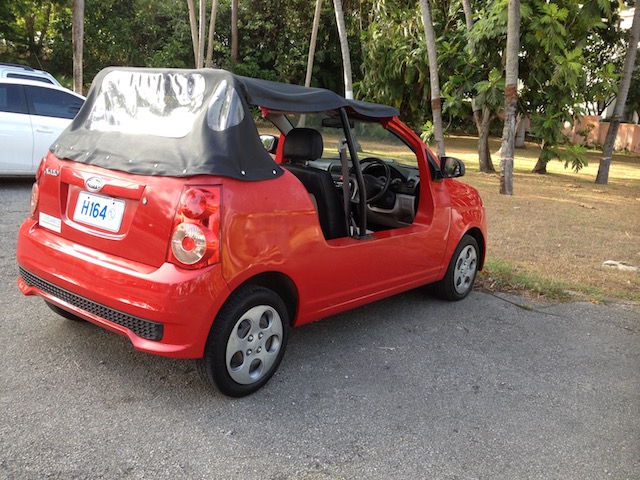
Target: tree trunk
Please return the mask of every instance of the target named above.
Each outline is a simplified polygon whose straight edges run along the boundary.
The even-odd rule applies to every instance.
[[[214,40],[215,24],[217,14],[218,0],[212,0],[209,28],[208,36],[207,53],[205,62],[205,66],[209,69],[212,65],[213,49]]]
[[[83,46],[84,24],[84,0],[73,0],[73,7],[72,33],[73,55],[73,87],[75,92],[81,94],[83,93]]]
[[[352,72],[349,48],[341,0],[334,0],[334,7],[340,42],[343,64],[345,92],[345,98],[349,99],[353,99]]]
[[[523,115],[519,114],[516,120],[516,129],[515,148],[525,148],[526,123],[526,119]]]
[[[474,116],[479,135],[478,142],[479,170],[485,173],[495,173],[495,168],[492,162],[489,142],[490,124],[493,118],[493,115],[490,109],[485,107],[481,110],[474,111]]]
[[[319,27],[319,23],[321,12],[322,0],[316,0],[316,6],[315,10],[309,49],[307,68],[305,79],[305,86],[309,88],[311,82],[315,51],[317,40],[317,34]],[[302,114],[299,118],[297,126],[299,128],[305,127],[306,123],[306,115]]]
[[[431,104],[433,119],[437,157],[441,158],[445,156],[445,148],[442,121],[442,112],[438,71],[438,63],[434,29],[431,11],[430,0],[420,0],[421,11],[426,41],[429,66],[431,97]]]
[[[322,0],[316,0],[316,5],[309,48],[307,68],[305,80],[305,86],[309,88],[311,81],[313,67],[315,51],[317,40],[317,35],[319,27],[320,16],[321,12]]]
[[[492,112],[482,107],[477,105],[477,97],[473,97],[472,104],[473,114],[478,134],[478,144],[479,166],[480,171],[486,173],[495,173],[495,168],[492,162],[489,144],[489,126],[493,116]],[[473,27],[473,11],[469,0],[462,0],[467,32],[470,32]]]
[[[542,158],[539,157],[536,164],[533,169],[531,173],[541,174],[545,174],[547,173],[546,166],[547,162],[543,161]]]
[[[198,59],[198,51],[199,47],[198,42],[197,27],[197,23],[195,9],[194,0],[187,0],[191,33],[192,41],[194,56],[194,65],[198,66],[197,65]]]
[[[199,18],[198,41],[198,53],[196,65],[196,68],[203,68],[204,64],[204,60],[205,32],[206,19],[205,0],[199,0]]]
[[[44,43],[45,39],[47,36],[48,30],[51,20],[52,3],[49,3],[47,7],[46,12],[44,16],[44,24],[39,36],[38,43],[37,48],[38,46],[38,62]]]
[[[518,55],[519,51],[520,23],[520,0],[508,0],[508,22],[505,77],[506,77],[505,94],[504,126],[502,139],[500,169],[500,194],[513,195],[513,178],[514,156],[515,133],[517,105]]]
[[[467,31],[471,30],[473,26],[473,22],[472,9],[470,2],[470,0],[462,0],[462,3],[465,19]]]
[[[232,0],[231,5],[232,20],[231,31],[231,57],[232,65],[235,66],[238,60],[238,0]]]
[[[622,76],[620,82],[613,114],[609,126],[597,175],[595,182],[598,184],[607,184],[608,180],[609,170],[618,129],[624,110],[629,90],[640,38],[640,2],[636,1],[635,12],[631,29],[628,48],[625,59]]]

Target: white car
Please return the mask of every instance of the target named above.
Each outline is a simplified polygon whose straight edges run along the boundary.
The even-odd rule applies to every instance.
[[[46,156],[50,147],[75,116],[84,102],[84,97],[62,87],[33,80],[0,78],[0,176],[23,176],[34,175],[42,158]]]

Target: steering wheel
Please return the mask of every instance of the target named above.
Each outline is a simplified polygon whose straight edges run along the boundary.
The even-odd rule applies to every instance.
[[[362,170],[362,174],[366,193],[366,203],[369,204],[374,203],[383,197],[390,185],[392,177],[390,168],[388,164],[382,160],[376,157],[368,157],[360,161],[360,163],[364,163],[371,162]],[[370,174],[367,174],[366,171],[371,169],[373,165],[378,165],[382,166],[385,172],[385,178],[383,179]],[[357,187],[357,182],[354,181],[354,190],[352,196],[352,200],[356,203],[358,203]]]

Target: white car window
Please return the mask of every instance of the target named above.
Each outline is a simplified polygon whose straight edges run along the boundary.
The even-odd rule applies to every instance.
[[[33,164],[33,147],[34,143],[31,120],[26,107],[21,85],[13,84],[0,84],[0,175],[27,174],[35,171]]]
[[[73,119],[78,112],[83,103],[81,99],[65,92],[33,86],[25,86],[25,91],[29,102],[31,106],[31,112],[33,115],[53,117],[67,119]]]
[[[0,84],[0,111],[11,113],[27,113],[26,106],[22,100],[21,87],[20,85],[8,84]]]

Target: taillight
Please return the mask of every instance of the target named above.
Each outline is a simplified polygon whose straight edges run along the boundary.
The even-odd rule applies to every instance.
[[[213,253],[217,248],[216,242],[211,233],[204,229],[198,225],[190,223],[181,223],[174,229],[171,246],[172,252],[176,259],[181,263],[187,265],[193,265],[204,259],[207,253]]]
[[[182,194],[176,215],[175,227],[172,234],[169,261],[184,267],[198,268],[219,262],[220,256],[220,221],[221,187],[217,186],[200,186],[196,187],[188,187]]]
[[[197,220],[206,218],[216,213],[219,208],[219,190],[216,194],[210,191],[204,191],[198,188],[190,188],[183,193],[180,204],[180,209],[182,214],[191,219]]]
[[[30,202],[30,212],[33,216],[36,211],[38,205],[39,195],[39,188],[38,183],[34,183],[32,187]]]
[[[33,184],[31,193],[30,204],[30,210],[32,217],[36,211],[38,206],[39,196],[39,183],[45,169],[46,163],[46,158],[42,158],[35,175],[36,182]]]

